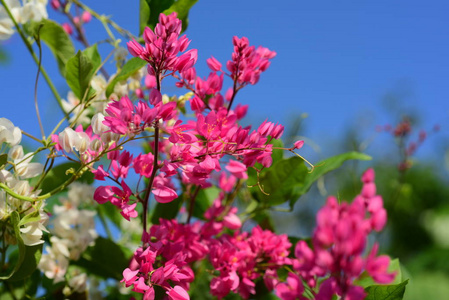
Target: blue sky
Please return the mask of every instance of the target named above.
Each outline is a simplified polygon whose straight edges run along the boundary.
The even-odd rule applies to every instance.
[[[285,123],[292,117],[297,117],[304,112],[308,114],[306,121],[306,135],[323,147],[329,147],[351,124],[363,129],[367,136],[374,131],[375,125],[396,121],[395,114],[388,113],[387,107],[391,100],[385,101],[385,94],[392,94],[402,99],[400,108],[417,112],[422,118],[421,128],[430,129],[436,122],[442,125],[438,140],[448,137],[449,54],[449,1],[425,1],[293,1],[212,1],[200,0],[191,10],[189,27],[186,33],[192,41],[190,48],[199,49],[198,74],[206,76],[208,71],[205,61],[212,54],[223,63],[231,57],[233,35],[248,37],[251,44],[264,46],[278,52],[269,70],[262,75],[259,84],[245,88],[236,100],[250,106],[249,116],[254,120],[268,119]],[[36,68],[18,34],[2,46],[10,55],[9,65],[0,66],[0,84],[2,92],[2,116],[9,118],[18,126],[38,135],[33,102],[33,93]],[[117,23],[137,34],[138,28],[138,1],[122,1],[86,0],[85,3],[97,11],[112,16]],[[57,107],[42,79],[39,88],[39,101],[42,111],[51,106],[43,115],[47,122],[47,132],[58,119],[59,115]],[[65,82],[58,74],[51,55],[44,55],[44,64],[50,73],[55,75],[54,80],[62,95],[66,94],[67,88]],[[91,23],[86,25],[89,42],[105,38],[106,34],[98,24]],[[435,148],[435,143],[428,143],[422,151],[429,154]],[[108,48],[101,46],[105,58]],[[167,87],[166,92],[177,91],[171,87]],[[50,12],[50,17],[55,17],[55,12]]]

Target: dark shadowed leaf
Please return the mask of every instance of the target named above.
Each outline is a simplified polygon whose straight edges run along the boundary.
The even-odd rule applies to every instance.
[[[127,268],[129,264],[129,261],[121,247],[116,244],[112,241],[102,237],[100,237],[95,240],[95,244],[93,247],[89,247],[83,254],[80,260],[74,263],[86,269],[88,273],[105,278],[113,278],[118,280],[122,279],[122,271]]]

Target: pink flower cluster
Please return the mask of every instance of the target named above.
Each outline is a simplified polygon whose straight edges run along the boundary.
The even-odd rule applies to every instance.
[[[381,196],[376,195],[376,187],[374,183],[374,171],[370,168],[362,176],[363,187],[360,195],[356,196],[353,202],[349,204],[345,202],[339,204],[336,198],[329,197],[325,206],[317,214],[317,226],[312,238],[313,251],[305,241],[299,241],[295,248],[296,259],[292,260],[295,273],[290,273],[286,282],[277,285],[276,290],[278,296],[283,300],[296,299],[307,299],[303,296],[304,288],[301,282],[303,280],[312,288],[316,286],[319,278],[326,278],[320,285],[316,296],[317,300],[330,300],[335,294],[349,300],[361,300],[366,296],[363,288],[353,284],[355,279],[359,277],[364,269],[377,283],[383,284],[392,282],[396,273],[388,273],[389,260],[388,256],[377,256],[378,245],[376,243],[367,258],[363,256],[367,243],[368,234],[372,231],[381,231],[386,224],[386,214]]]
[[[190,299],[188,293],[190,283],[194,280],[194,274],[189,263],[203,259],[206,255],[209,247],[200,240],[199,229],[199,222],[193,225],[176,223],[176,220],[168,220],[160,219],[161,225],[153,225],[148,233],[145,232],[143,238],[143,247],[137,249],[135,252],[129,268],[124,270],[122,283],[123,281],[127,287],[133,286],[133,291],[144,294],[144,300],[153,300],[155,296],[154,286],[159,286],[166,290],[169,299],[180,300]]]
[[[291,264],[288,256],[291,245],[286,235],[277,235],[267,230],[256,227],[249,233],[236,231],[233,235],[223,234],[224,227],[216,228],[214,235],[210,234],[210,222],[197,222],[193,224],[180,224],[175,220],[166,220],[160,219],[160,225],[153,225],[148,233],[144,233],[143,242],[144,246],[136,250],[130,265],[123,273],[123,280],[128,288],[132,286],[134,291],[144,294],[144,299],[154,299],[154,286],[159,286],[165,289],[169,299],[190,299],[187,293],[190,284],[194,279],[194,273],[190,265],[203,259],[208,255],[211,264],[217,274],[210,283],[211,293],[221,299],[231,292],[239,293],[242,297],[246,299],[255,294],[255,281],[261,277],[271,291],[278,282],[277,270],[286,264]],[[236,222],[226,228],[233,230],[240,230],[240,223]],[[205,215],[210,217],[217,209],[211,208]],[[225,217],[234,214],[230,211]]]
[[[257,279],[262,278],[268,290],[272,290],[279,281],[277,271],[285,265],[291,263],[288,257],[291,244],[288,240],[287,235],[277,235],[268,230],[263,230],[259,226],[252,228],[251,235],[247,232],[239,233],[232,235],[223,235],[211,242],[209,259],[215,270],[219,271],[219,275],[213,278],[211,282],[211,293],[219,299],[223,298],[231,292],[239,293],[244,299],[248,299],[252,295],[256,294],[255,288]]]
[[[281,300],[304,299],[304,283],[309,287],[317,300],[329,300],[336,294],[347,300],[357,300],[366,297],[363,288],[353,283],[365,270],[377,283],[390,283],[396,275],[388,272],[389,257],[377,255],[378,246],[374,245],[369,255],[364,257],[369,232],[383,230],[387,218],[382,199],[376,192],[373,169],[362,175],[363,189],[352,203],[340,203],[332,196],[317,215],[317,226],[310,246],[304,241],[297,242],[293,257],[290,253],[291,244],[286,235],[279,235],[256,226],[249,232],[241,232],[242,224],[231,196],[248,177],[247,169],[258,164],[269,168],[272,162],[273,139],[279,139],[285,130],[282,125],[266,121],[255,129],[238,125],[247,112],[247,106],[231,107],[236,94],[245,85],[257,83],[261,73],[267,69],[276,53],[265,48],[250,46],[247,38],[233,38],[234,52],[225,66],[230,73],[225,73],[220,62],[212,57],[207,62],[212,71],[206,79],[198,78],[194,67],[197,57],[196,50],[185,51],[190,42],[184,35],[180,37],[181,23],[174,13],[168,16],[162,15],[154,30],[146,28],[144,32],[145,47],[133,40],[127,44],[131,54],[147,61],[149,74],[145,80],[148,91],[147,97],[142,89],[135,93],[140,101],[133,102],[126,96],[107,105],[106,116],[98,114],[93,117],[91,125],[84,132],[81,126],[75,130],[68,128],[53,138],[57,150],[67,157],[71,151],[77,151],[81,162],[101,181],[110,180],[111,184],[97,187],[93,198],[99,203],[111,202],[127,220],[138,217],[137,206],[140,202],[143,207],[143,224],[142,246],[136,250],[129,267],[123,273],[123,283],[134,291],[143,294],[146,300],[155,298],[155,289],[163,288],[169,299],[182,300],[189,299],[188,291],[195,276],[195,263],[207,259],[212,269],[210,292],[220,300],[230,293],[238,293],[246,300],[256,293],[256,282],[262,281],[269,291],[275,290]],[[147,231],[148,200],[151,194],[158,203],[167,203],[176,199],[180,190],[190,201],[187,224],[181,224],[174,220],[160,220],[160,225],[154,225]],[[179,104],[175,101],[162,101],[161,82],[168,74],[178,79],[177,86],[189,89],[194,95],[189,101],[195,118],[189,119],[180,115]],[[203,220],[190,224],[198,191],[214,184],[223,190],[205,213]],[[144,137],[151,151],[134,155],[122,148],[124,144]],[[223,97],[222,92],[224,74],[233,79],[233,85]],[[134,172],[138,178],[135,188],[129,186],[129,172]],[[288,151],[302,148],[304,141],[297,141]],[[108,164],[93,165],[106,155]],[[288,277],[283,279],[281,269],[289,269]]]
[[[127,43],[129,51],[133,56],[142,58],[149,63],[148,72],[152,75],[159,75],[166,71],[177,71],[181,72],[190,68],[194,65],[197,59],[197,49],[190,50],[178,57],[177,55],[186,50],[190,42],[185,35],[179,37],[182,27],[181,20],[177,19],[177,13],[174,12],[168,16],[160,13],[159,22],[155,27],[154,31],[147,27],[143,33],[143,38],[145,42],[145,47],[142,47],[137,41],[133,40]]]

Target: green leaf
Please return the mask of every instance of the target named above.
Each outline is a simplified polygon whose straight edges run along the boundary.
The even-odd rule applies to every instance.
[[[7,281],[2,285],[0,285],[0,300],[6,300],[27,299],[31,299],[29,295],[35,295],[37,291],[39,283],[41,282],[41,274],[40,270],[36,270],[31,276],[25,279],[16,281]]]
[[[85,56],[88,57],[93,66],[93,71],[91,72],[94,72],[100,67],[101,63],[101,57],[99,53],[97,48],[97,44],[95,44],[87,48],[82,51]],[[94,73],[90,74],[92,75],[92,76],[96,74]]]
[[[100,237],[95,240],[95,245],[87,249],[79,260],[73,263],[86,269],[88,274],[93,274],[105,278],[113,278],[118,280],[122,279],[122,273],[124,269],[128,267],[129,261],[121,247],[112,241],[102,237]]]
[[[202,260],[194,269],[195,276],[195,280],[191,284],[189,292],[190,299],[201,300],[212,300],[215,298],[209,292],[204,292],[210,290],[210,282],[212,278],[212,274],[207,271],[213,269],[212,265],[210,264],[208,260]]]
[[[37,267],[42,255],[43,244],[32,246],[25,246],[24,259],[20,267],[13,275],[8,281],[17,281],[22,280],[26,278],[32,274],[37,268]]]
[[[403,299],[403,297],[408,280],[396,285],[376,285],[367,287],[365,290],[368,294],[365,300],[399,300]]]
[[[179,0],[177,1],[171,5],[171,7],[163,11],[164,14],[168,15],[172,13],[173,12],[177,12],[178,16],[178,17],[182,22],[182,30],[185,31],[187,27],[188,23],[188,15],[189,11],[191,8],[198,0]]]
[[[179,196],[179,197],[172,201],[168,203],[157,203],[157,204],[154,209],[152,214],[151,219],[152,224],[159,224],[159,220],[160,218],[165,219],[174,219],[177,215],[182,205],[182,196]]]
[[[66,65],[70,58],[72,58],[75,54],[75,49],[69,36],[61,26],[57,23],[47,19],[43,19],[40,24],[43,24],[39,32],[40,40],[44,42],[48,46],[55,57],[56,58],[60,73],[65,77],[66,71]]]
[[[209,187],[211,188],[201,189],[199,192],[196,198],[195,204],[193,212],[193,216],[199,219],[204,219],[204,214],[208,208],[212,205],[214,201],[218,196],[221,190],[219,188],[215,187]]]
[[[11,214],[11,226],[13,227],[15,236],[17,242],[18,248],[19,253],[17,261],[15,263],[13,270],[10,271],[9,274],[4,275],[0,273],[0,280],[6,280],[12,277],[16,271],[17,272],[21,267],[23,262],[24,262],[26,250],[26,247],[24,243],[20,234],[20,229],[19,225],[20,219],[18,212],[14,211]]]
[[[277,162],[278,161],[283,159],[285,150],[281,149],[273,149],[272,152],[272,156],[273,164]],[[278,139],[274,139],[269,143],[271,144],[276,148],[283,148],[284,146],[282,140]]]
[[[340,167],[345,161],[350,160],[371,160],[371,157],[365,154],[357,152],[348,152],[342,154],[331,157],[317,164],[313,172],[307,174],[303,183],[296,186],[294,192],[294,196],[290,201],[290,207],[292,208],[300,196],[306,193],[310,188],[314,182],[327,173],[336,169]]]
[[[160,0],[156,1],[152,0],[140,0],[140,9],[144,11],[144,12],[140,14],[140,31],[139,35],[142,35],[144,28],[148,26],[153,29],[158,22],[159,15],[165,10],[170,8],[170,7],[176,0]]]
[[[253,298],[253,299],[258,300],[272,300],[281,299],[274,295],[274,293],[269,291],[263,281],[264,280],[258,280],[257,282],[256,280],[256,285],[255,287],[256,293]]]
[[[145,0],[140,0],[139,27],[139,35],[143,35],[142,34],[144,30],[147,25],[148,21],[150,17],[150,10],[149,1]]]
[[[266,230],[275,231],[274,227],[274,223],[272,218],[268,211],[260,211],[252,218],[262,229]]]
[[[8,54],[5,50],[0,47],[0,64],[5,64],[7,63],[9,59],[9,55]]]
[[[123,67],[120,72],[108,85],[106,89],[106,96],[109,97],[112,93],[114,90],[115,85],[119,82],[122,81],[126,80],[132,75],[147,64],[147,62],[137,57],[134,57],[127,61]]]
[[[281,160],[277,162],[265,172],[260,175],[260,184],[266,194],[262,193],[258,186],[252,187],[251,192],[255,199],[270,206],[278,205],[288,201],[292,201],[296,199],[296,194],[292,193],[296,186],[302,186],[305,180],[308,170],[301,158],[297,157],[293,157]],[[255,184],[248,181],[249,185]]]
[[[49,192],[60,186],[72,176],[72,174],[66,174],[67,170],[71,169],[78,170],[81,165],[75,162],[67,162],[54,167],[50,170],[45,178],[42,183],[40,187],[42,190],[41,195]],[[89,184],[93,183],[94,179],[94,175],[90,172],[85,172],[77,181],[83,182]]]
[[[93,63],[87,55],[80,51],[74,56],[67,62],[66,69],[66,79],[69,86],[74,93],[78,98],[78,99],[83,100],[87,90],[89,89],[91,79],[95,70]]]
[[[182,29],[184,32],[187,27],[188,23],[188,14],[191,7],[199,0],[160,0],[156,1],[148,0],[140,0],[140,14],[139,18],[140,22],[140,35],[142,34],[146,26],[147,26],[153,29],[158,22],[159,16],[161,12],[167,15],[171,14],[173,12],[177,12],[179,18],[182,22]]]
[[[1,154],[0,157],[0,169],[1,169],[6,165],[8,156],[5,152],[5,154]]]
[[[38,210],[37,210],[33,212],[28,214],[21,219],[19,223],[19,226],[21,226],[31,222],[36,222],[41,220],[41,218]]]

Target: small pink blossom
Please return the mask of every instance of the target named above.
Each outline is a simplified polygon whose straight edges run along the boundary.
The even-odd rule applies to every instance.
[[[234,160],[230,160],[230,161],[228,164],[225,168],[233,175],[238,178],[245,179],[249,178],[248,177],[246,170],[247,172],[247,167],[242,163]]]
[[[152,190],[153,195],[154,194],[156,201],[160,202],[161,203],[167,203],[172,201],[178,197],[178,196],[174,190],[168,187],[164,186],[159,186]]]
[[[304,143],[304,142],[303,140],[299,140],[295,142],[294,145],[294,149],[301,149],[303,147]]]
[[[220,71],[222,67],[222,64],[216,59],[212,56],[210,58],[206,60],[207,64],[212,71]]]

